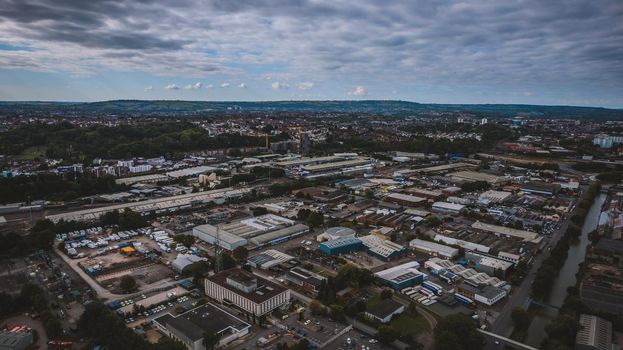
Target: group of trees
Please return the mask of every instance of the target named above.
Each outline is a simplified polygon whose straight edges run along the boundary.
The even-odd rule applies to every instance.
[[[368,269],[362,269],[350,264],[345,264],[338,270],[338,274],[334,277],[329,277],[327,280],[323,281],[319,289],[318,298],[320,300],[326,305],[330,305],[336,303],[336,293],[341,290],[347,287],[361,288],[369,285],[374,282],[374,276]]]
[[[113,313],[104,305],[98,302],[91,302],[85,306],[85,310],[78,321],[78,332],[82,335],[91,339],[98,345],[102,345],[110,349],[129,350],[146,350],[150,349],[161,350],[182,350],[186,349],[185,345],[168,337],[163,337],[159,343],[155,344],[151,344],[128,328],[118,316]]]
[[[117,225],[120,230],[130,230],[144,227],[148,226],[148,220],[143,216],[139,213],[128,209],[123,210],[125,211],[120,212],[116,210],[103,214],[100,219],[100,224],[104,226],[110,226]]]
[[[85,174],[66,175],[44,174],[38,174],[36,175],[21,175],[14,177],[4,177],[0,178],[0,203],[24,202],[38,199],[63,201],[72,200],[80,197],[120,191],[126,188],[124,186],[116,184],[113,177],[108,175],[97,177]]]
[[[7,154],[18,154],[30,147],[39,146],[45,147],[47,157],[54,158],[60,158],[76,162],[88,162],[95,158],[127,158],[140,156],[149,157],[178,154],[185,152],[197,150],[260,146],[264,145],[264,139],[260,137],[235,134],[220,134],[212,138],[207,131],[189,122],[171,121],[146,122],[138,125],[98,126],[81,128],[68,123],[61,123],[53,125],[42,124],[33,124],[22,126],[0,134],[0,153]],[[274,140],[281,140],[288,135],[270,136]]]
[[[439,321],[434,331],[435,349],[440,350],[478,350],[484,348],[484,341],[483,337],[477,330],[477,325],[469,316],[462,314],[454,314],[445,317]]]
[[[307,209],[302,209],[298,211],[297,216],[298,219],[307,223],[310,227],[314,228],[322,226],[324,223],[324,217],[322,213],[315,211]]]
[[[451,140],[443,138],[432,138],[424,136],[415,136],[403,141],[379,142],[376,135],[354,135],[348,132],[342,133],[333,132],[328,135],[326,142],[313,145],[314,150],[324,153],[361,150],[369,153],[380,152],[385,152],[389,150],[399,150],[409,152],[421,152],[435,154],[458,153],[475,153],[483,151],[489,151],[494,148],[497,143],[503,140],[507,140],[513,137],[511,130],[504,126],[492,124],[471,126],[465,131],[477,133],[481,134],[481,140],[473,139],[459,139]],[[438,131],[440,126],[435,126],[434,129]]]
[[[581,233],[581,227],[595,198],[599,194],[601,187],[599,184],[592,184],[583,195],[578,204],[577,209],[571,219],[572,223],[568,227],[564,235],[551,250],[550,255],[543,263],[537,271],[532,287],[532,295],[536,298],[544,298],[548,296],[553,286],[554,281],[567,258],[570,242],[578,237]]]
[[[51,309],[44,291],[40,286],[32,283],[28,283],[23,285],[18,295],[14,296],[5,292],[0,293],[0,319],[5,318],[14,313],[19,312],[32,312],[38,314],[43,324],[49,338],[54,338],[62,336],[63,332],[62,326],[58,318]]]

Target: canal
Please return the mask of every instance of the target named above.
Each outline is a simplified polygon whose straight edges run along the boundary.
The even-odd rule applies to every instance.
[[[600,193],[596,198],[591,207],[588,213],[582,228],[582,233],[577,243],[570,245],[566,261],[554,283],[552,290],[548,299],[547,304],[557,307],[561,307],[567,294],[568,287],[576,285],[576,273],[578,272],[579,266],[585,259],[586,249],[590,242],[588,236],[589,233],[596,229],[599,223],[602,206],[606,199],[606,194]],[[554,309],[550,308],[540,307],[537,314],[528,330],[525,343],[531,346],[539,347],[546,335],[545,330],[545,325],[551,320],[557,316],[558,312]]]

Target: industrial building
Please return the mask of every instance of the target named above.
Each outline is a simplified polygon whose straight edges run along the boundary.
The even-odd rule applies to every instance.
[[[455,181],[471,182],[482,181],[490,183],[492,185],[500,185],[505,184],[510,182],[510,179],[507,177],[494,175],[475,171],[457,171],[459,172],[450,173],[445,176],[449,177]]]
[[[165,182],[171,180],[167,175],[161,174],[150,174],[148,175],[137,176],[131,177],[121,178],[115,179],[115,183],[119,185],[125,185],[130,186],[139,183],[150,183]]]
[[[365,312],[365,316],[370,319],[375,320],[379,322],[384,324],[390,322],[394,316],[402,314],[405,310],[405,305],[394,300],[390,298],[389,299],[385,299],[374,305],[368,308]]]
[[[188,267],[197,262],[203,261],[207,261],[207,259],[191,254],[178,254],[176,258],[171,262],[171,266],[177,273],[183,274]]]
[[[469,169],[473,169],[477,167],[477,165],[468,163],[458,162],[457,163],[453,163],[423,168],[411,170],[414,171],[412,172],[428,175],[442,174],[451,171],[457,171]]]
[[[153,323],[156,328],[164,334],[183,343],[190,350],[204,350],[203,338],[205,333],[219,334],[220,338],[217,347],[224,346],[239,338],[249,334],[251,325],[243,321],[220,308],[212,304],[207,303],[176,316],[174,316],[169,313],[154,319]]]
[[[177,210],[210,203],[222,204],[232,198],[239,198],[250,192],[249,188],[234,189],[229,187],[221,189],[192,193],[166,197],[151,199],[143,201],[113,205],[90,209],[74,211],[60,214],[48,215],[45,218],[55,222],[62,220],[67,221],[94,221],[99,219],[101,215],[115,210],[121,212],[127,209],[140,213],[165,213]]]
[[[208,166],[199,166],[177,170],[172,171],[166,173],[167,176],[173,179],[188,177],[193,176],[197,176],[201,174],[211,173],[216,171],[220,169],[214,167]]]
[[[437,256],[442,257],[447,259],[451,259],[457,256],[460,251],[456,248],[450,247],[446,245],[419,239],[415,239],[409,242],[409,246],[417,251],[433,256]]]
[[[247,244],[247,240],[238,236],[227,231],[218,229],[217,226],[207,224],[194,227],[192,231],[193,235],[201,240],[210,244],[214,244],[218,243],[222,248],[232,251],[236,248]]]
[[[209,297],[218,301],[229,305],[233,305],[249,314],[247,315],[258,316],[265,315],[273,310],[284,306],[288,304],[290,300],[290,290],[282,287],[274,283],[254,275],[242,269],[234,268],[216,274],[205,279],[205,294]]]
[[[355,237],[355,232],[353,229],[346,227],[330,227],[323,233],[317,236],[317,241],[322,242],[322,241],[333,240],[346,237]]]
[[[371,255],[384,261],[392,260],[398,258],[406,252],[406,248],[401,245],[379,237],[375,235],[366,235],[368,236],[359,237],[362,243],[367,249],[367,253]]]
[[[465,206],[465,205],[453,203],[445,202],[435,202],[432,206],[432,210],[442,213],[446,213],[457,214],[466,207]]]
[[[217,235],[221,246],[226,249],[232,250],[239,246],[244,246],[249,242],[253,244],[255,248],[279,243],[292,238],[303,234],[309,231],[309,227],[305,225],[299,224],[292,220],[273,214],[267,214],[261,216],[248,218],[217,226],[208,224],[198,226],[193,229],[193,235],[201,239],[206,242],[213,244],[217,241]]]
[[[310,228],[306,225],[302,224],[295,224],[295,225],[262,234],[254,237],[249,240],[252,244],[259,248],[268,245],[274,245],[291,239],[302,235],[309,232]]]
[[[365,249],[365,247],[360,239],[353,237],[346,237],[320,243],[319,248],[323,253],[330,255],[338,255],[354,251],[361,250]]]
[[[0,331],[0,350],[24,350],[29,348],[34,342],[34,336],[32,331],[29,327],[25,326],[10,326],[5,329]]]
[[[394,203],[405,206],[413,207],[420,206],[424,205],[427,201],[427,199],[423,197],[419,197],[400,193],[391,193],[385,197],[385,200]]]
[[[508,284],[496,277],[489,276],[488,274],[482,272],[478,272],[472,269],[459,264],[455,264],[449,260],[441,259],[435,257],[426,262],[426,266],[432,266],[429,264],[434,263],[437,269],[444,269],[462,277],[466,283],[470,284],[473,286],[480,286],[486,284],[497,287],[504,287]]]
[[[523,240],[524,241],[528,241],[535,242],[540,239],[538,233],[522,230],[497,225],[489,224],[478,221],[475,221],[471,226],[473,229],[481,231],[495,234],[496,236],[509,237]]]
[[[478,201],[481,203],[485,204],[494,203],[502,203],[507,199],[513,194],[511,192],[491,190],[488,190],[480,194]]]
[[[285,276],[287,281],[296,285],[312,293],[316,294],[319,292],[322,282],[326,280],[326,278],[320,275],[300,267],[295,267],[286,272]]]
[[[618,350],[620,347],[616,344],[612,344],[612,323],[595,315],[581,314],[579,321],[580,327],[576,335],[575,348],[577,350]]]
[[[507,294],[506,290],[494,286],[488,285],[481,287],[476,287],[470,284],[466,283],[461,283],[456,289],[457,293],[464,296],[468,298],[489,306],[493,305],[504,298]]]
[[[254,268],[268,269],[273,266],[286,263],[294,259],[294,257],[273,249],[269,249],[262,252],[247,259],[247,263]]]
[[[531,181],[521,185],[520,188],[521,191],[527,193],[543,195],[548,196],[552,196],[556,194],[560,191],[561,187],[559,184],[553,184],[545,182],[537,181]]]
[[[374,274],[377,277],[393,288],[399,290],[419,284],[427,279],[427,275],[419,271],[420,265],[417,261],[414,261],[403,264],[384,270],[378,272]]]
[[[509,270],[513,265],[513,263],[490,256],[489,256],[472,251],[465,251],[465,258],[472,263],[473,268],[477,271],[485,273],[492,276],[495,276],[500,273],[505,277]]]

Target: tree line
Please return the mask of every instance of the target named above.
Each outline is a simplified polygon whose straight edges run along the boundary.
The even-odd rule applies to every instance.
[[[577,205],[577,209],[571,218],[571,223],[563,236],[552,249],[548,258],[543,263],[537,271],[534,282],[532,286],[532,297],[539,299],[543,299],[547,297],[560,270],[563,266],[567,258],[569,247],[572,241],[580,236],[581,232],[581,228],[585,220],[589,210],[595,199],[601,190],[601,186],[597,183],[590,186],[582,196]]]

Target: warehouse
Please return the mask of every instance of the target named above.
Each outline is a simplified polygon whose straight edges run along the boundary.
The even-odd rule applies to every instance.
[[[461,171],[452,173],[445,175],[456,181],[462,181],[471,182],[482,181],[487,182],[493,185],[500,185],[508,183],[510,180],[508,177],[500,176],[474,171]]]
[[[514,265],[510,262],[506,261],[471,251],[466,251],[465,255],[466,259],[473,263],[472,265],[476,271],[481,272],[488,274],[492,276],[496,276],[500,273],[504,276],[506,276],[507,272]]]
[[[176,316],[174,316],[169,313],[154,319],[153,323],[156,328],[166,335],[181,342],[190,350],[205,350],[203,341],[205,333],[214,334],[219,334],[220,338],[217,347],[224,346],[250,333],[251,326],[233,315],[214,305],[208,303]]]
[[[406,252],[406,248],[401,245],[395,243],[385,239],[380,238],[374,235],[368,235],[359,238],[364,246],[367,248],[367,253],[371,255],[384,261],[389,261],[398,258]]]
[[[427,279],[427,275],[419,271],[420,263],[414,261],[403,264],[384,270],[378,272],[374,274],[377,277],[393,288],[399,290],[419,284]]]
[[[476,165],[467,163],[457,162],[458,163],[453,163],[424,168],[416,169],[414,171],[421,174],[430,175],[445,173],[451,171],[457,171],[467,169],[472,169],[477,167]]]
[[[461,295],[486,305],[491,306],[506,297],[507,293],[504,289],[489,285],[487,285],[481,288],[478,288],[466,283],[461,283],[457,288],[457,292]]]
[[[150,183],[165,182],[170,180],[170,178],[163,174],[150,174],[148,175],[138,176],[115,179],[115,183],[119,185],[125,185],[130,186],[139,183]]]
[[[417,251],[425,253],[432,256],[437,256],[449,259],[451,259],[457,256],[459,251],[458,249],[434,242],[426,241],[419,239],[415,239],[409,242],[409,246]]]
[[[394,316],[399,315],[405,311],[405,305],[394,300],[390,298],[391,299],[385,299],[373,306],[368,308],[365,313],[366,317],[384,324],[390,322]]]
[[[202,258],[196,255],[188,254],[180,254],[171,262],[171,266],[177,273],[183,274],[188,267],[197,262],[203,261],[207,261],[207,258]]]
[[[220,169],[214,167],[208,166],[197,166],[199,167],[194,167],[177,170],[165,173],[166,175],[173,179],[193,176],[197,176],[201,174],[212,173]]]
[[[235,268],[220,272],[205,279],[205,295],[216,300],[223,303],[233,305],[244,311],[249,315],[259,316],[264,315],[278,308],[283,307],[288,305],[290,300],[290,290],[262,278],[256,276],[242,269]]]
[[[441,190],[431,190],[420,188],[410,188],[406,190],[409,194],[410,194],[421,197],[424,197],[428,199],[435,200],[442,196],[443,194]]]
[[[521,185],[519,189],[523,192],[548,196],[552,196],[559,192],[561,187],[559,184],[554,184],[538,181],[532,181]]]
[[[56,222],[61,220],[68,221],[94,221],[99,219],[101,215],[115,210],[121,212],[127,209],[140,213],[164,213],[173,211],[184,208],[190,208],[197,205],[212,203],[217,203],[221,204],[231,198],[239,198],[250,192],[249,188],[234,189],[229,187],[227,188],[179,195],[152,199],[137,202],[118,204],[96,208],[46,216],[46,219]]]
[[[330,255],[338,255],[351,252],[365,249],[365,247],[360,239],[353,237],[345,237],[321,243],[320,242],[319,249],[324,253]]]
[[[471,226],[473,229],[490,233],[492,233],[499,237],[499,236],[517,238],[526,241],[537,243],[538,237],[538,233],[506,227],[497,225],[489,224],[478,221],[475,221]]]
[[[300,174],[300,175],[310,179],[319,177],[340,175],[345,174],[349,174],[368,171],[373,168],[373,163],[370,158],[359,157],[359,158],[335,162],[312,165],[304,166]]]
[[[487,191],[482,193],[479,197],[478,201],[484,204],[495,203],[501,203],[503,202],[511,196],[511,192],[501,191],[489,190]]]
[[[465,205],[453,203],[445,202],[435,202],[432,206],[432,210],[442,213],[448,213],[457,214],[466,207],[465,206]]]
[[[399,193],[391,193],[385,197],[386,201],[402,205],[411,207],[420,206],[424,205],[428,200],[426,198],[410,195]]]
[[[9,326],[8,328],[0,331],[0,349],[5,350],[24,350],[29,348],[34,342],[34,338],[33,331],[26,326]]]
[[[238,247],[244,246],[247,244],[247,240],[239,236],[235,235],[223,230],[217,229],[217,227],[213,225],[206,224],[204,225],[200,225],[193,228],[192,232],[194,236],[209,244],[216,244],[218,235],[218,241],[220,246],[227,250],[232,251]]]
[[[247,259],[247,263],[254,268],[268,269],[273,266],[285,263],[294,259],[294,257],[276,250],[272,249],[268,249],[259,254],[258,254]]]
[[[232,250],[239,246],[246,245],[249,241],[257,247],[279,243],[289,239],[303,234],[309,231],[309,227],[305,225],[299,224],[292,220],[272,214],[266,214],[261,216],[248,218],[221,225],[220,224],[218,231],[216,226],[207,224],[198,226],[193,230],[193,235],[209,243],[216,242],[217,231],[222,245],[225,249]]]
[[[323,234],[318,235],[316,239],[320,242],[329,240],[333,240],[346,237],[355,237],[355,232],[353,229],[346,227],[331,227],[326,230]]]
[[[268,245],[273,245],[278,244],[291,239],[302,235],[309,232],[309,227],[305,225],[301,224],[297,224],[288,227],[262,234],[252,238],[249,241],[257,247],[262,247]]]
[[[326,280],[326,278],[320,275],[305,269],[299,267],[295,267],[286,272],[285,276],[287,281],[296,285],[316,295],[319,292],[322,282]]]

